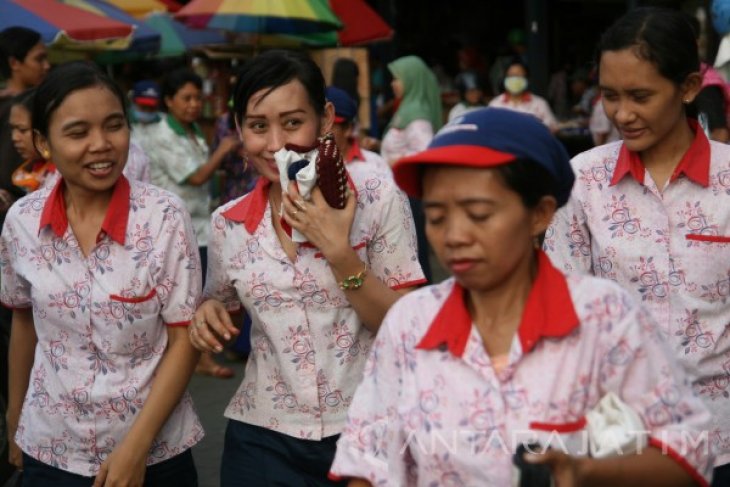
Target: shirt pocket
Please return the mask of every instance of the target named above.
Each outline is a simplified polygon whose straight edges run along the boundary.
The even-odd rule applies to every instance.
[[[161,303],[155,287],[140,292],[126,291],[109,295],[111,321],[115,325],[118,333],[112,343],[112,351],[123,354],[132,353],[137,347],[139,340],[147,341],[155,339],[162,327],[159,326],[160,322]]]
[[[576,421],[554,422],[544,422],[534,421],[529,423],[530,440],[534,440],[544,448],[548,447],[573,456],[587,456],[589,451],[588,432],[586,428],[587,424],[585,417],[582,417]]]
[[[730,234],[720,235],[687,234],[685,237],[686,245],[681,254],[681,266],[687,277],[687,281],[691,291],[699,293],[703,299],[710,302],[725,301],[730,295]]]

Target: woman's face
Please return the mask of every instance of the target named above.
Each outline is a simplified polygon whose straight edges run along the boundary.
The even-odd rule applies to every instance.
[[[24,161],[36,159],[40,156],[33,145],[33,132],[31,126],[31,115],[27,109],[21,105],[14,105],[11,109],[9,117],[9,123],[11,130],[11,138],[17,152],[20,154]]]
[[[264,88],[253,94],[248,101],[245,114],[241,122],[241,132],[244,148],[249,161],[262,176],[277,184],[279,180],[279,173],[273,155],[287,144],[294,144],[302,146],[313,146],[319,137],[331,129],[334,118],[334,110],[332,104],[328,102],[323,116],[318,115],[311,103],[305,87],[299,80],[295,79],[274,89]]]
[[[517,77],[526,77],[527,75],[525,68],[519,64],[514,64],[509,66],[505,74],[506,77],[512,76]]]
[[[94,86],[75,91],[69,94],[52,114],[49,121],[48,137],[38,136],[37,143],[41,150],[49,150],[51,158],[64,179],[68,187],[88,193],[96,193],[110,190],[114,185],[121,174],[127,159],[130,133],[121,102],[117,96],[104,86]]]
[[[528,267],[533,258],[534,248],[534,238],[544,232],[553,214],[539,205],[540,210],[531,210],[525,207],[520,196],[504,184],[496,171],[489,169],[443,166],[433,166],[424,170],[422,184],[427,238],[441,264],[450,271],[461,285],[470,291],[483,292],[496,289],[507,283],[517,270]]]
[[[686,123],[683,101],[693,101],[701,86],[701,78],[699,73],[691,75],[681,86],[662,76],[654,64],[638,57],[632,48],[616,51],[607,51],[602,54],[600,60],[599,83],[606,115],[620,131],[627,149],[638,152],[655,148],[663,144],[670,143],[680,131],[685,129]]]
[[[197,121],[201,114],[202,110],[202,93],[200,89],[192,83],[186,83],[171,97],[166,97],[165,102],[169,113],[175,117],[178,121],[188,124]]]
[[[404,91],[405,91],[403,83],[401,79],[397,78],[393,78],[391,85],[394,95],[396,99],[402,98],[404,95]]]

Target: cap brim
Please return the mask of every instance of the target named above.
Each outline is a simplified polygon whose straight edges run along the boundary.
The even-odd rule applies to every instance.
[[[143,97],[134,97],[134,102],[140,105],[151,107],[156,107],[159,103],[158,99]]]
[[[421,198],[421,167],[429,165],[451,165],[457,167],[474,167],[487,168],[506,164],[516,160],[516,155],[494,150],[486,147],[469,145],[452,145],[433,148],[398,160],[393,167],[394,178],[399,187],[410,197]]]
[[[347,118],[342,116],[336,115],[334,119],[334,122],[337,123],[345,123],[350,121],[351,120]]]

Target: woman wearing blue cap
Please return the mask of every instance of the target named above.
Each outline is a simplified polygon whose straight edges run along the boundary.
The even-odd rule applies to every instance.
[[[566,152],[545,126],[529,115],[493,108],[476,110],[442,129],[425,151],[400,160],[394,167],[394,179],[408,195],[423,198],[428,240],[440,261],[455,277],[402,297],[386,315],[348,414],[348,423],[339,441],[330,476],[353,479],[349,486],[386,485],[521,485],[512,469],[514,451],[525,442],[535,454],[516,457],[515,462],[524,466],[521,481],[529,475],[542,475],[547,486],[551,475],[557,485],[706,485],[712,466],[705,429],[710,417],[700,401],[689,391],[684,373],[671,357],[650,315],[616,284],[590,276],[563,276],[538,245],[556,209],[566,203],[574,180]],[[610,430],[601,427],[602,410],[620,411],[623,428]]]

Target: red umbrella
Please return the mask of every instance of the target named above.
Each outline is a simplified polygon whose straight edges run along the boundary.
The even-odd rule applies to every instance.
[[[371,42],[389,40],[392,38],[394,31],[364,0],[329,0],[332,9],[342,22],[344,26],[343,29],[337,32],[338,43],[343,46],[349,46],[363,44]]]

